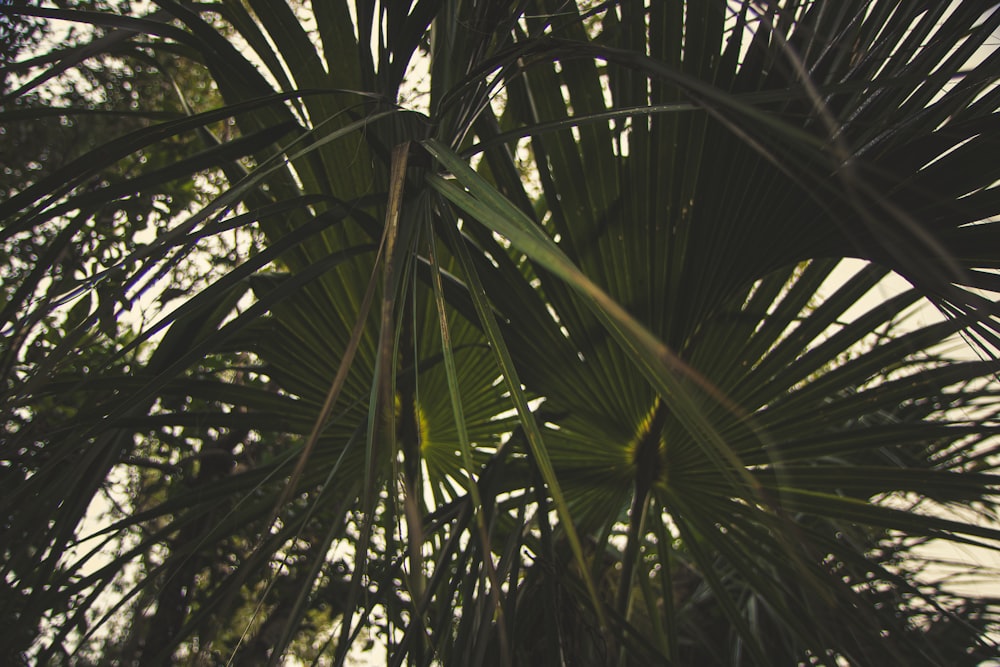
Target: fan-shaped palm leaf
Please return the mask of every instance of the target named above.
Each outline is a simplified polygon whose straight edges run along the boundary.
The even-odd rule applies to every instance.
[[[146,63],[174,61],[214,81],[223,102],[211,109],[181,99],[182,118],[159,119],[73,161],[2,202],[5,296],[4,569],[10,654],[51,661],[94,657],[149,664],[220,659],[277,665],[284,655],[341,663],[372,627],[394,664],[630,664],[955,663],[989,655],[997,600],[953,595],[921,573],[924,541],[995,547],[1000,530],[950,511],[965,508],[991,519],[1000,478],[995,473],[998,230],[995,152],[1000,11],[975,3],[639,2],[194,3],[160,0],[147,16],[23,6],[17,14],[93,25],[91,41],[16,65],[25,76],[8,100],[54,82],[98,53]],[[115,243],[104,217],[206,172],[220,180],[154,239],[78,266],[60,259],[73,244]],[[246,255],[190,281],[186,300],[137,332],[124,333],[114,316],[164,278],[178,283],[233,230],[244,230]],[[181,143],[182,159],[126,170],[121,160]],[[88,541],[101,491],[121,508]],[[4,124],[25,123],[23,108],[0,109]],[[399,103],[416,93],[430,99],[420,111]],[[930,303],[944,317],[920,322]],[[892,273],[909,283],[888,293]]]

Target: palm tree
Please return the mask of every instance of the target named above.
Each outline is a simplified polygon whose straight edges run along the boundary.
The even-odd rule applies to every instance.
[[[280,664],[285,658],[343,665],[374,644],[390,664],[974,664],[994,654],[1000,601],[985,590],[963,595],[931,571],[934,542],[995,549],[998,309],[1000,250],[997,143],[1000,8],[977,2],[814,1],[494,2],[206,2],[156,0],[148,13],[4,5],[0,14],[65,20],[92,27],[82,45],[55,43],[18,65],[0,117],[5,128],[47,114],[83,123],[98,112],[144,119],[138,128],[50,170],[0,203],[4,245],[3,372],[3,642],[9,658],[49,664]],[[101,55],[108,66],[160,76],[177,98],[122,110],[16,105]],[[159,299],[156,318],[128,326],[122,313]],[[207,77],[218,91],[193,98],[190,82]]]

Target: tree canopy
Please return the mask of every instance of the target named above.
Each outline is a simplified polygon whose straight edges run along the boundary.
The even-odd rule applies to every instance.
[[[1000,229],[998,5],[874,0],[466,1],[155,0],[151,2],[0,3],[0,39],[42,31],[6,61],[0,103],[0,302],[2,588],[0,642],[11,664],[349,664],[372,653],[387,664],[976,665],[997,654],[1000,596],[976,582],[995,575],[996,549]],[[987,555],[951,568],[940,543]]]

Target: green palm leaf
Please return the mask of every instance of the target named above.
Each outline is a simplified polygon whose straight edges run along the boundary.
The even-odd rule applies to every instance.
[[[961,595],[931,574],[933,542],[996,550],[998,257],[996,135],[999,10],[976,3],[655,2],[383,3],[159,2],[145,15],[128,15],[97,1],[74,9],[4,6],[3,21],[66,19],[83,28],[63,45],[37,45],[4,73],[0,124],[28,150],[29,123],[60,118],[89,127],[118,116],[124,129],[96,147],[55,153],[67,159],[10,171],[0,206],[3,408],[4,645],[8,662],[348,664],[372,641],[389,664],[974,664],[996,652],[997,596]],[[95,107],[72,88],[88,76],[170,89]],[[124,315],[138,304],[156,315]]]

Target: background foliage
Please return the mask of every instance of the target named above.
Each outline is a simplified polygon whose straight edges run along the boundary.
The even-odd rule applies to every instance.
[[[998,8],[978,2],[572,2],[160,1],[148,3],[2,3],[3,34],[48,34],[3,63],[2,310],[3,438],[0,477],[4,586],[0,630],[6,661],[60,664],[343,664],[372,649],[389,664],[976,664],[996,654],[998,600],[984,588],[962,588],[942,569],[935,542],[995,550],[998,309]],[[964,563],[961,577],[993,574]]]

